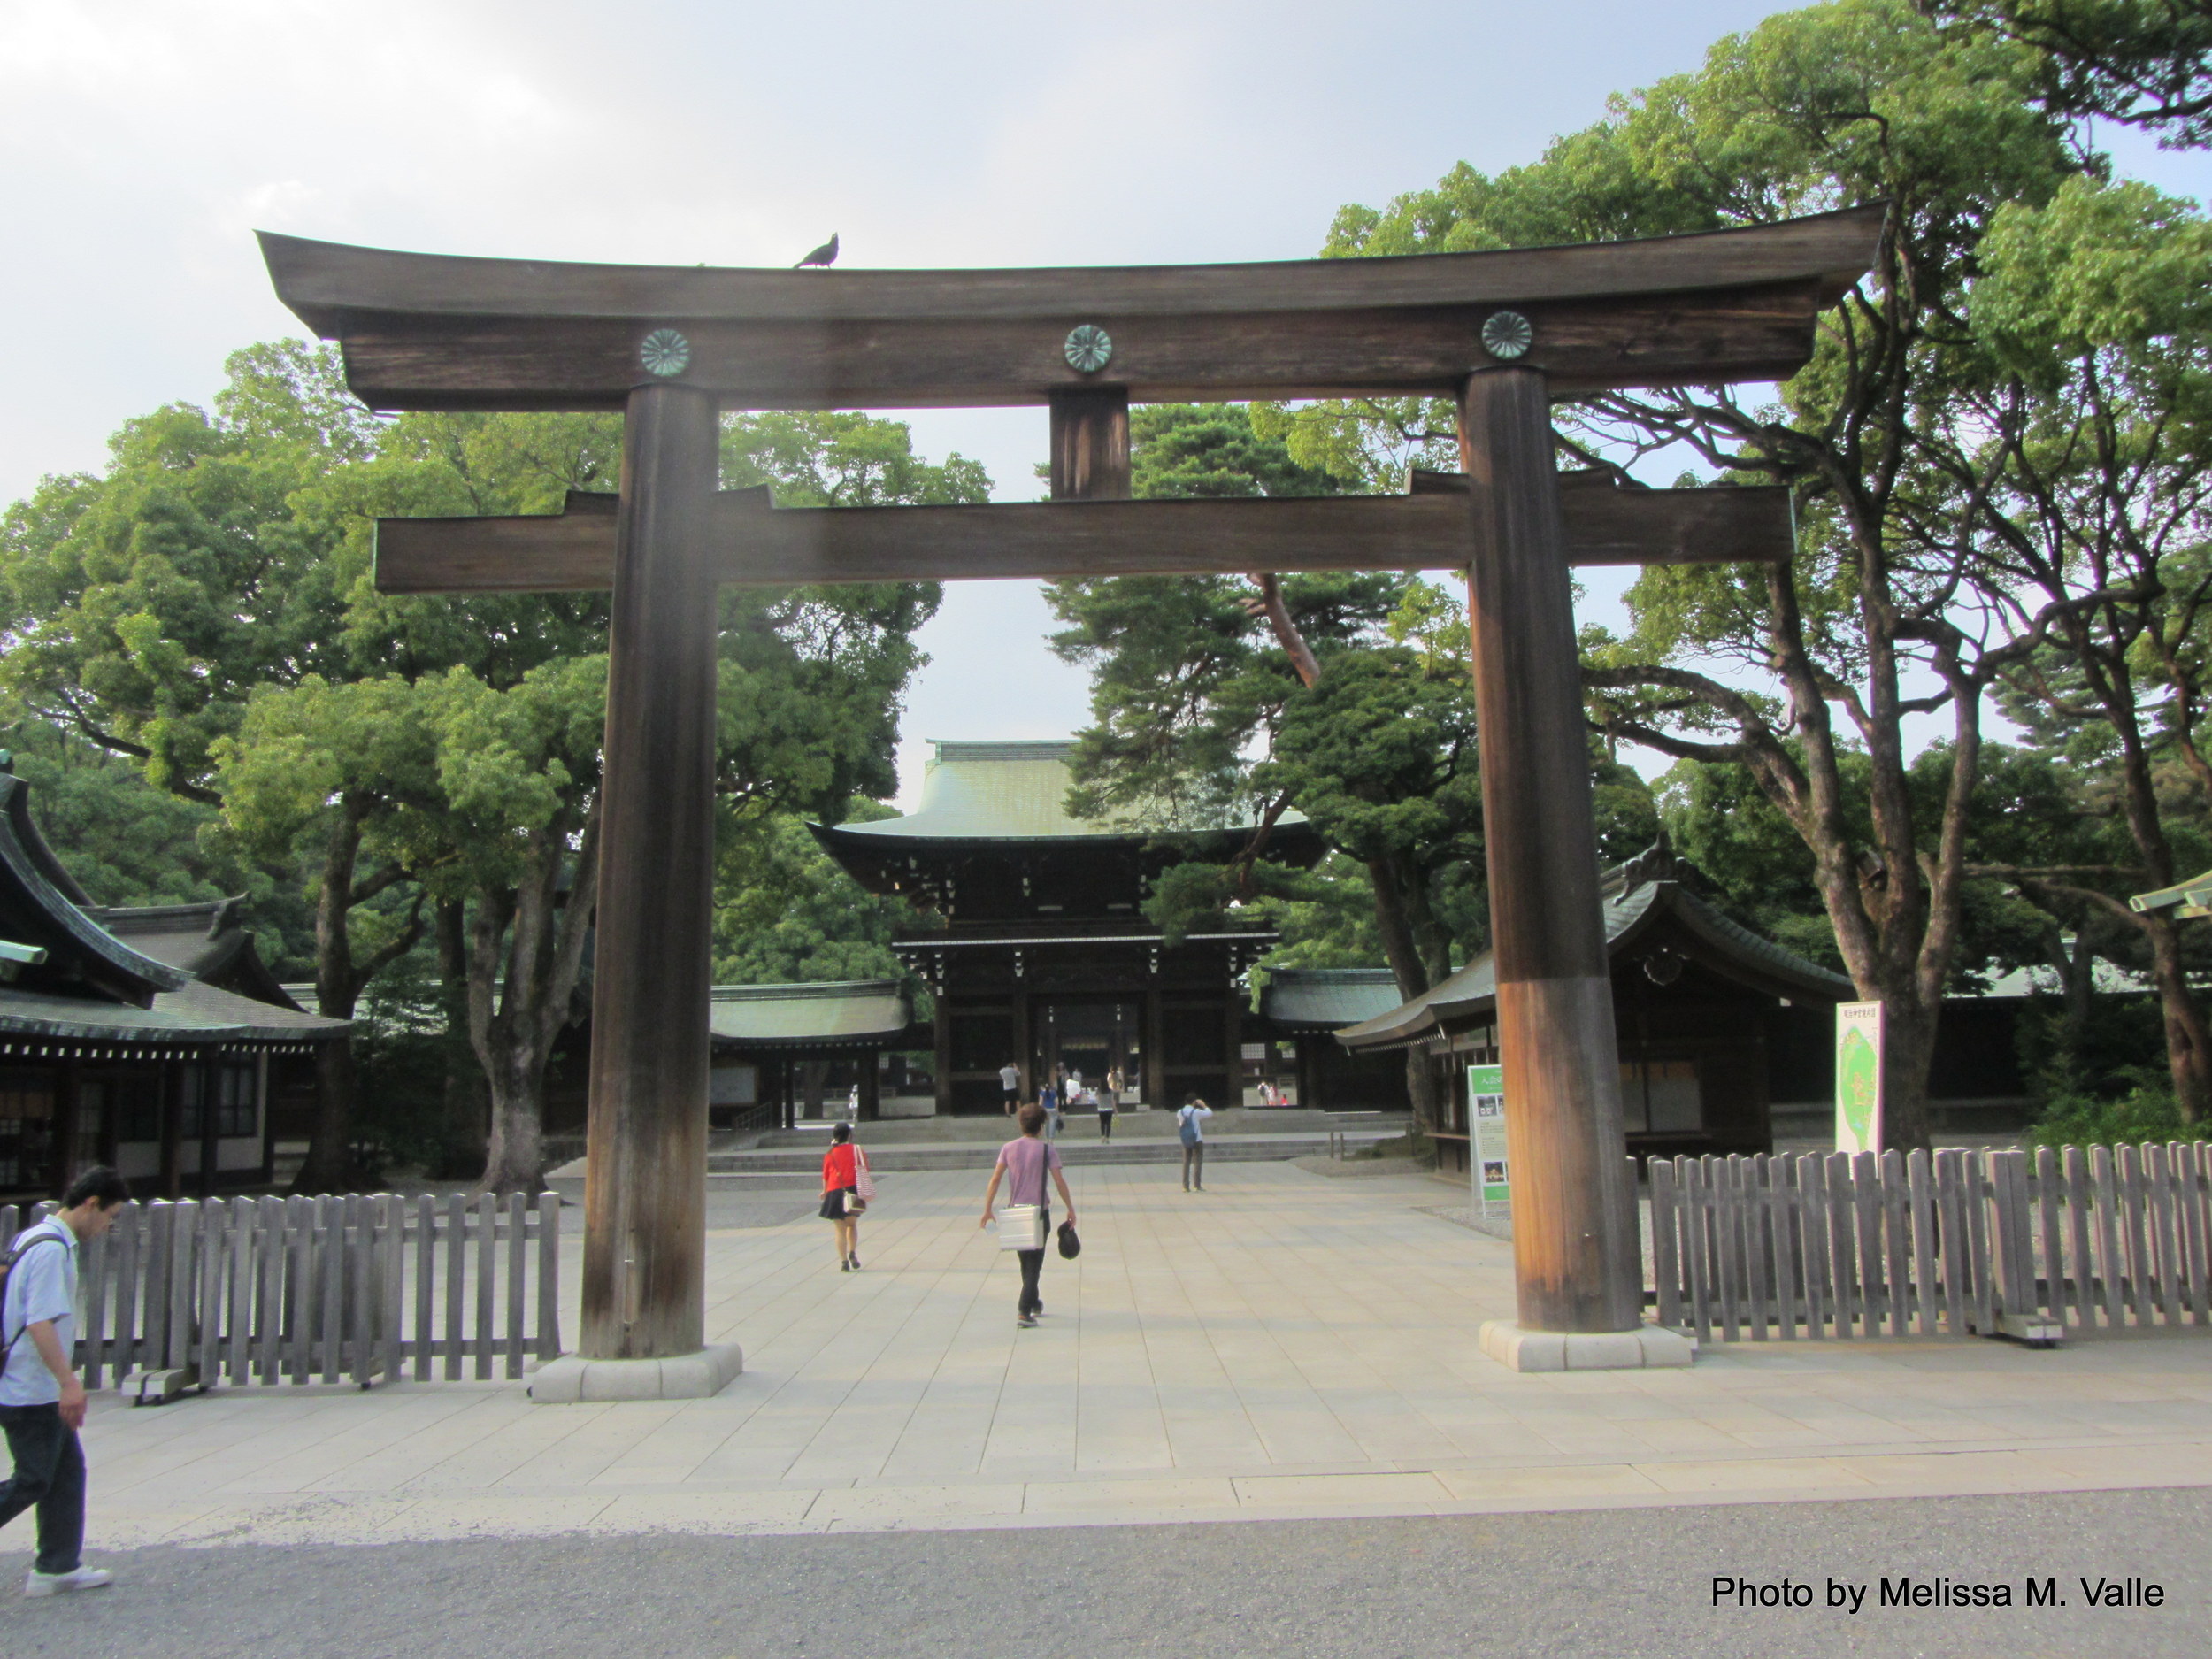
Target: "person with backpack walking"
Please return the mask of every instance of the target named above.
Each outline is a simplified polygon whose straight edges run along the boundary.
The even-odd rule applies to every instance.
[[[1064,1225],[1073,1228],[1075,1210],[1056,1148],[1040,1139],[1047,1120],[1042,1106],[1026,1103],[1017,1116],[1021,1137],[1002,1146],[989,1180],[979,1229],[989,1226],[994,1219],[994,1203],[1004,1181],[1009,1206],[1035,1206],[1040,1215],[1035,1248],[1017,1249],[1022,1284],[1018,1302],[1018,1325],[1033,1328],[1044,1310],[1039,1285],[1046,1243],[1053,1235],[1047,1187],[1048,1171],[1065,1209]],[[1063,1254],[1073,1254],[1072,1247],[1064,1246]]]
[[[1213,1115],[1211,1110],[1197,1094],[1190,1094],[1177,1114],[1179,1134],[1183,1148],[1183,1186],[1185,1191],[1202,1191],[1202,1166],[1204,1146],[1202,1120]]]
[[[36,1509],[38,1549],[23,1593],[30,1598],[102,1587],[112,1582],[110,1571],[81,1564],[86,1475],[79,1433],[86,1418],[86,1392],[73,1367],[78,1245],[105,1234],[129,1194],[123,1179],[111,1168],[97,1167],[79,1175],[65,1190],[59,1210],[15,1235],[0,1268],[0,1432],[4,1432],[12,1463],[12,1478],[0,1487],[0,1526],[28,1509]]]
[[[834,1223],[834,1241],[842,1271],[859,1271],[861,1265],[857,1257],[857,1219],[876,1194],[864,1152],[851,1141],[852,1124],[840,1121],[832,1128],[832,1144],[826,1153],[823,1166],[823,1194],[818,1214]]]

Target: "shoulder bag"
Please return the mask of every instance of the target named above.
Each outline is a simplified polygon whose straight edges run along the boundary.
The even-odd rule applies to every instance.
[[[998,1248],[1002,1251],[1021,1251],[1044,1248],[1045,1241],[1045,1214],[1042,1207],[1036,1205],[1006,1205],[997,1212]]]
[[[877,1191],[870,1172],[864,1151],[856,1146],[854,1149],[855,1194],[863,1203],[872,1203],[877,1198]]]

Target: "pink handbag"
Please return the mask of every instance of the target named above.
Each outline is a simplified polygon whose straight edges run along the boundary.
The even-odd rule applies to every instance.
[[[854,1148],[855,1188],[856,1197],[864,1203],[872,1203],[876,1199],[877,1191],[869,1171],[864,1151],[856,1146]]]

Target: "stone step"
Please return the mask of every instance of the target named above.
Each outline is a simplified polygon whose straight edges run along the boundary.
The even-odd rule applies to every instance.
[[[995,1163],[1000,1142],[879,1145],[865,1141],[871,1170],[878,1173],[933,1170],[989,1169]],[[1177,1139],[1118,1137],[1107,1142],[1080,1138],[1072,1128],[1056,1142],[1064,1164],[1069,1166],[1179,1163],[1182,1148]],[[1208,1161],[1286,1161],[1327,1152],[1330,1141],[1327,1134],[1247,1134],[1206,1141]],[[710,1174],[766,1173],[819,1171],[823,1150],[818,1141],[813,1148],[710,1151],[707,1165]],[[1356,1148],[1395,1135],[1395,1130],[1345,1131],[1345,1140]]]
[[[1319,1110],[1227,1108],[1217,1110],[1204,1124],[1208,1143],[1245,1135],[1326,1134],[1332,1130],[1402,1133],[1409,1123],[1409,1114],[1360,1111],[1332,1112]],[[858,1125],[872,1150],[895,1146],[981,1143],[995,1147],[1016,1133],[1010,1119],[999,1112],[916,1118],[879,1120]],[[1125,1110],[1116,1115],[1116,1140],[1175,1139],[1176,1129],[1172,1112]],[[811,1120],[796,1129],[772,1129],[755,1133],[749,1144],[762,1149],[825,1146],[833,1120]],[[1064,1140],[1096,1136],[1096,1112],[1078,1107],[1068,1110]]]

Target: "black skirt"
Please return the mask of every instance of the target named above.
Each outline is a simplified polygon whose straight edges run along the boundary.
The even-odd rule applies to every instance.
[[[856,1215],[860,1212],[857,1205],[849,1212],[848,1199],[857,1192],[856,1187],[844,1187],[827,1192],[824,1194],[818,1212],[822,1218],[834,1220],[849,1218],[849,1215]]]

